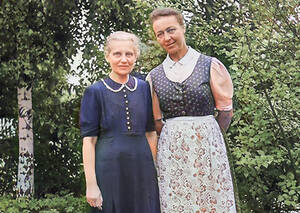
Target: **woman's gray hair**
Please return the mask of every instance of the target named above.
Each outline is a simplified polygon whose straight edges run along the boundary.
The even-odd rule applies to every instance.
[[[118,41],[131,41],[133,42],[133,46],[136,57],[138,58],[140,54],[140,41],[138,37],[135,34],[122,31],[118,31],[111,33],[107,38],[105,43],[104,50],[105,56],[108,56],[111,50],[110,47],[110,42],[115,40]]]

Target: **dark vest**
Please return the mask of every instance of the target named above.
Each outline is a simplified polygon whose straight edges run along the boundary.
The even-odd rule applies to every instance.
[[[185,116],[197,116],[214,115],[215,105],[212,93],[210,87],[210,75],[211,57],[200,54],[199,58],[193,71],[191,75],[185,80],[181,83],[174,82],[168,79],[165,74],[162,64],[152,70],[150,74],[154,90],[157,94],[162,112],[165,119],[176,117]]]

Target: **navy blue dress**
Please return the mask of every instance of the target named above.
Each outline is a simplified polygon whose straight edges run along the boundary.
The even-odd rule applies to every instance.
[[[106,78],[101,81],[95,83],[87,88],[81,101],[80,119],[81,137],[98,136],[98,140],[96,146],[96,155],[95,163],[97,182],[103,197],[103,211],[93,207],[91,212],[112,213],[159,213],[160,211],[157,177],[150,148],[145,136],[145,132],[154,130],[150,90],[148,84],[144,81],[130,76],[128,82],[124,85],[114,82],[111,78]]]

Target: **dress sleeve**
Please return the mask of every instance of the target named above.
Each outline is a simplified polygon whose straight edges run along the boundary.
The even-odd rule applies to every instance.
[[[152,100],[151,96],[150,87],[149,83],[147,83],[147,90],[146,94],[147,98],[147,113],[146,111],[147,115],[147,123],[146,130],[147,132],[151,131],[155,131],[154,126],[153,112],[152,107]]]
[[[210,82],[211,89],[213,94],[216,106],[217,109],[221,111],[227,111],[232,110],[232,106],[233,86],[232,81],[230,76],[226,68],[218,59],[214,58],[212,60],[210,74],[211,75]]]
[[[147,81],[150,87],[151,95],[152,96],[153,95],[152,92],[153,90],[152,81],[151,77],[150,72],[149,72],[146,77],[145,79],[146,83]]]
[[[96,92],[96,88],[92,87],[88,87],[85,91],[83,97],[81,101],[80,116],[80,128],[81,136],[83,137],[94,136],[98,136],[100,127],[100,106],[97,99]]]
[[[150,87],[151,94],[152,100],[152,105],[153,107],[152,106],[154,120],[159,119],[161,119],[163,117],[159,104],[159,100],[155,91],[154,91],[152,82],[150,73],[149,72],[146,78],[146,81],[149,83]]]

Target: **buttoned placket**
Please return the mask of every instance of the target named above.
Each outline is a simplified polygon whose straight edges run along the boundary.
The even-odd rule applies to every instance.
[[[126,121],[127,130],[130,131],[132,130],[130,129],[132,129],[130,120],[131,120],[130,118],[129,105],[128,95],[126,90],[124,87],[123,92],[123,94],[125,105]]]
[[[128,92],[133,92],[137,89],[138,83],[137,79],[134,77],[133,77],[135,84],[134,88],[130,88],[127,84],[127,83],[121,85],[118,89],[114,89],[109,86],[105,81],[106,80],[102,79],[101,80],[107,89],[115,93],[121,92],[122,91],[125,105],[125,109],[126,125],[128,131],[132,131],[132,123],[130,115],[129,107]]]

